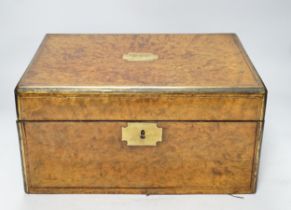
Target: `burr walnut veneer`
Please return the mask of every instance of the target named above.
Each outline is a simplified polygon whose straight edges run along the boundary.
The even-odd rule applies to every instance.
[[[132,193],[157,194],[220,193],[254,193],[256,187],[266,99],[266,89],[235,34],[171,34],[75,35],[52,34],[46,36],[15,90],[18,123],[25,189],[29,193]]]

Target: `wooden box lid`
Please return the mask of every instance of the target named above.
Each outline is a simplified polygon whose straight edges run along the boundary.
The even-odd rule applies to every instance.
[[[105,35],[74,35],[52,34],[46,36],[28,68],[16,88],[18,115],[19,120],[262,120],[266,90],[261,80],[242,47],[236,35],[232,34],[175,34]],[[185,111],[176,111],[181,108]]]

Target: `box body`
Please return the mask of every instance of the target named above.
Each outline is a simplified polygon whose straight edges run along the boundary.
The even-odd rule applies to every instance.
[[[178,35],[162,34],[142,34],[138,35],[47,35],[31,63],[16,88],[17,121],[20,140],[25,187],[27,193],[132,193],[155,194],[217,193],[253,193],[256,189],[257,176],[266,102],[266,89],[243,49],[236,35],[230,34],[182,34]]]

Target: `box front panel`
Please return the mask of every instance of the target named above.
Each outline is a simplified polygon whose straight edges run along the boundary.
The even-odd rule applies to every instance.
[[[127,127],[127,122],[116,121],[98,122],[79,121],[65,122],[19,122],[22,135],[21,144],[23,148],[23,157],[25,168],[27,191],[34,193],[143,193],[147,194],[164,193],[245,193],[252,192],[252,184],[254,156],[258,139],[258,132],[261,127],[261,123],[253,122],[157,122],[157,126],[162,129],[162,141],[155,146],[128,146],[126,142],[122,140],[122,127]]]

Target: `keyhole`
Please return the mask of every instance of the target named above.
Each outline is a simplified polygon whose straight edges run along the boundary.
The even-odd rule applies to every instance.
[[[141,139],[145,139],[145,131],[143,130],[141,130],[140,137]]]

